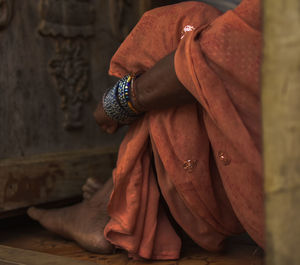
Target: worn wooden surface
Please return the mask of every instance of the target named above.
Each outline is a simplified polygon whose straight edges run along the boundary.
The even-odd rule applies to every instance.
[[[73,265],[92,265],[93,263],[86,261],[80,261],[68,258],[52,255],[47,254],[39,252],[32,251],[14,248],[9,247],[0,245],[0,264],[3,265],[60,265],[64,264]]]
[[[148,1],[126,0],[85,1],[73,0],[69,1],[43,0],[1,0],[0,17],[4,20],[0,29],[0,60],[1,64],[0,79],[0,159],[5,158],[96,147],[107,147],[121,139],[122,133],[112,136],[101,132],[94,121],[93,112],[101,96],[102,92],[113,84],[114,79],[108,76],[109,61],[122,40],[138,20],[139,16],[148,8],[153,6]],[[14,3],[11,8],[9,3]]]
[[[91,0],[84,1],[76,0],[0,0],[0,146],[0,212],[40,203],[68,198],[81,193],[81,186],[87,177],[95,176],[108,177],[111,173],[112,166],[110,154],[104,155],[101,150],[115,149],[119,144],[124,134],[124,129],[112,136],[101,132],[93,118],[93,112],[104,90],[111,86],[115,80],[108,76],[109,61],[125,36],[129,32],[145,9],[151,7],[149,0],[138,1],[112,0],[97,1]]]
[[[300,261],[300,213],[299,209],[300,201],[300,124],[299,120],[300,112],[300,2],[296,0],[264,0],[264,53],[262,99],[263,109],[264,155],[266,206],[267,250],[267,265],[298,265]]]
[[[74,26],[74,37],[70,38],[68,27],[64,25],[64,17],[59,15],[63,6],[55,5],[56,1],[47,1],[51,4],[46,11],[40,10],[43,0],[15,0],[11,11],[13,14],[9,24],[0,29],[0,60],[1,64],[0,79],[0,159],[12,157],[12,158],[47,153],[99,147],[108,147],[112,144],[119,142],[122,134],[111,136],[101,132],[97,126],[92,115],[97,103],[101,98],[101,92],[112,84],[112,80],[107,74],[110,59],[120,42],[112,36],[108,16],[108,1],[86,1],[88,8],[93,8],[95,19],[91,21],[85,21],[90,14],[86,12],[76,20],[76,13],[66,7],[65,12],[72,24],[79,24]],[[42,21],[49,22],[48,28],[52,29],[48,35],[41,28]],[[71,123],[75,126],[66,131],[65,124],[66,115],[70,117]],[[81,25],[81,18],[83,23],[90,23],[91,33],[84,35],[88,28]],[[58,20],[58,27],[51,27],[51,19]],[[78,5],[83,1],[73,0],[74,6]],[[88,94],[88,98],[79,93],[85,90]],[[50,15],[43,15],[47,11],[55,13]],[[62,47],[60,51],[56,50],[58,44]],[[75,113],[79,117],[71,117]],[[7,0],[3,2],[14,2],[11,0]],[[81,127],[75,127],[81,122]],[[65,31],[59,30],[63,28],[67,29]]]
[[[126,253],[120,250],[116,253],[112,255],[103,255],[87,252],[74,243],[63,239],[43,229],[39,226],[23,220],[20,227],[16,223],[7,227],[0,223],[0,244],[18,248],[41,252],[70,258],[81,261],[89,261],[95,264],[112,265],[142,265],[146,264],[150,265],[263,265],[263,252],[250,240],[246,236],[238,237],[227,242],[226,248],[223,252],[217,253],[210,253],[201,249],[191,242],[185,240],[181,259],[177,261],[134,261],[128,258]]]
[[[113,148],[105,149],[93,149],[45,155],[35,156],[28,158],[9,159],[0,161],[0,213],[6,211],[37,204],[73,197],[81,193],[81,188],[87,177],[95,176],[104,181],[111,176],[115,164],[117,151]]]
[[[155,7],[151,0],[107,0],[99,1],[89,0],[85,1],[77,0],[0,0],[0,145],[0,212],[34,204],[57,200],[80,194],[80,188],[85,178],[97,175],[107,175],[111,165],[107,157],[97,154],[93,151],[78,155],[79,150],[100,149],[108,149],[118,146],[124,134],[126,128],[112,136],[101,132],[93,118],[93,112],[103,92],[115,82],[114,78],[108,76],[109,61],[115,51],[146,9]],[[36,157],[52,155],[52,159],[44,160]],[[67,156],[59,153],[70,152]],[[160,5],[170,3],[166,1]]]

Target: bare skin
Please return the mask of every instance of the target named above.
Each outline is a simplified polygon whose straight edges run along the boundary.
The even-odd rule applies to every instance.
[[[105,239],[103,234],[104,228],[109,219],[106,207],[113,187],[112,177],[102,186],[91,178],[83,187],[83,195],[85,199],[83,202],[76,205],[60,209],[50,210],[43,210],[31,207],[28,211],[28,215],[32,218],[38,221],[47,229],[64,237],[75,241],[84,248],[92,252],[105,253],[109,253],[113,250],[113,246]],[[189,103],[194,101],[193,97],[177,79],[174,67],[174,53],[172,53],[160,61],[151,69],[136,79],[136,88],[137,102],[133,102],[133,105],[142,112]],[[96,121],[102,130],[110,134],[116,132],[121,125],[107,117],[103,109],[102,102],[100,102],[94,114]]]
[[[175,106],[196,102],[194,98],[189,92],[180,82],[177,77],[174,66],[174,56],[175,52],[172,52],[157,63],[154,67],[150,69],[135,80],[135,89],[137,97],[137,102],[133,101],[134,107],[142,113],[143,112]],[[103,109],[102,102],[100,102],[94,113],[94,116],[100,128],[106,132],[111,134],[117,131],[122,125],[108,118]]]
[[[112,178],[110,178],[103,186],[101,189],[94,193],[94,196],[88,200],[85,200],[81,203],[69,207],[51,210],[46,210],[38,209],[33,207],[28,210],[28,215],[33,219],[39,221],[42,226],[51,231],[62,236],[67,239],[73,240],[87,250],[98,253],[111,253],[114,248],[104,237],[103,232],[105,226],[109,220],[107,212],[107,204],[113,187]]]
[[[94,177],[89,177],[83,186],[82,189],[83,193],[83,197],[85,200],[89,200],[94,196],[97,191],[103,188],[103,185],[99,178]]]

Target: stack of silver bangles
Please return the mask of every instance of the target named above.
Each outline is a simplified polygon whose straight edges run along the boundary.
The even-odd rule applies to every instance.
[[[133,106],[131,99],[131,87],[134,77],[130,75],[126,75],[121,79],[110,89],[104,94],[103,99],[103,107],[105,112],[108,117],[120,123],[130,123],[137,119],[141,115]]]

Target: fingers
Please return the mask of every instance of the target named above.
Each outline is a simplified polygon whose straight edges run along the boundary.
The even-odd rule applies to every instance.
[[[96,121],[100,126],[107,121],[107,117],[103,110],[104,109],[100,107],[100,103],[99,105],[95,111],[94,113],[94,117]]]
[[[111,121],[107,116],[103,108],[102,102],[100,102],[97,107],[95,111],[94,112],[94,117],[97,123],[101,126],[104,124],[109,123],[107,122]]]
[[[110,119],[106,114],[104,111],[103,106],[101,101],[94,112],[94,117],[101,129],[107,133],[112,134],[116,132],[119,127],[119,126],[118,122],[115,121]]]
[[[109,126],[105,124],[100,126],[101,130],[109,134],[112,134],[116,132],[119,127],[119,125],[117,124],[111,125],[113,126]]]
[[[115,123],[113,124],[109,127],[106,129],[106,131],[108,134],[112,134],[116,132],[120,126],[119,125],[118,123]]]

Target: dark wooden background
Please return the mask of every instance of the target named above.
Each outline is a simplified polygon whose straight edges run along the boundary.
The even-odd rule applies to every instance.
[[[114,166],[118,146],[124,134],[124,130],[112,136],[101,132],[93,118],[93,112],[105,89],[113,84],[114,78],[107,75],[110,58],[144,11],[159,4],[147,0],[82,0],[0,0],[0,147],[0,215],[9,211],[33,205],[60,200],[77,196],[81,193],[81,187],[87,177],[96,176],[104,180],[111,175],[111,171]],[[163,0],[161,4],[169,3]]]

